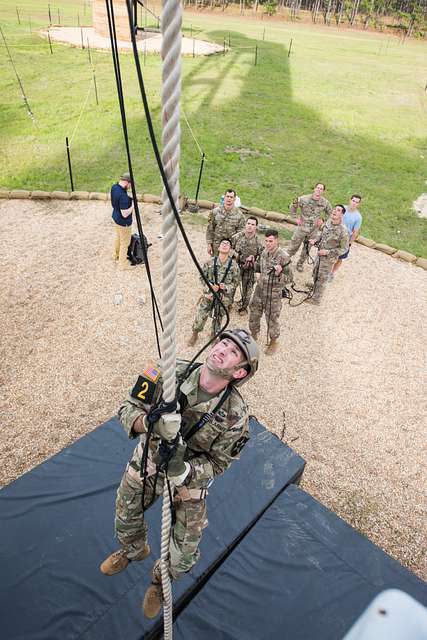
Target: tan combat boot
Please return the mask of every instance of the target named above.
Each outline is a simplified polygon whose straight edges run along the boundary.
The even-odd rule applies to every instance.
[[[192,334],[187,343],[187,346],[193,346],[196,344],[198,337],[198,332],[194,331],[193,330]]]
[[[111,576],[121,572],[121,571],[125,570],[130,562],[126,554],[127,552],[123,549],[119,549],[113,553],[104,560],[100,566],[100,571],[105,575]],[[141,556],[137,558],[138,562],[144,560],[150,553],[150,548],[148,544],[146,544]]]
[[[152,619],[156,617],[160,613],[163,602],[163,595],[161,583],[161,574],[160,563],[158,560],[154,565],[152,572],[152,582],[145,594],[142,607],[145,617]]]
[[[278,340],[276,339],[271,339],[269,345],[266,347],[265,352],[266,355],[270,355],[274,354],[277,350],[278,346]]]

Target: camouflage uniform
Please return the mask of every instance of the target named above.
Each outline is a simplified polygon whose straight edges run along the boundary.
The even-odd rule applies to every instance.
[[[276,341],[280,335],[280,328],[279,319],[282,306],[282,290],[286,282],[292,281],[292,272],[289,265],[290,259],[288,253],[279,246],[274,252],[270,253],[264,248],[259,262],[256,266],[256,270],[261,274],[256,286],[254,294],[250,303],[249,328],[253,335],[258,335],[260,328],[260,321],[263,314],[265,314],[268,330],[269,337]],[[272,271],[275,265],[280,265],[284,268],[279,276],[273,275]]]
[[[333,266],[340,255],[344,254],[347,250],[349,245],[349,238],[347,228],[342,224],[333,224],[331,220],[328,220],[321,231],[317,233],[315,239],[319,241],[318,249],[325,249],[329,252],[327,256],[317,256],[313,270],[314,289],[312,298],[314,302],[319,302],[323,295],[328,278]]]
[[[296,215],[298,207],[300,207],[301,213],[301,225],[298,226],[293,235],[287,250],[288,254],[292,257],[298,250],[302,242],[304,242],[297,264],[302,267],[308,255],[307,247],[306,243],[316,235],[319,229],[315,225],[315,220],[320,217],[324,220],[330,215],[332,208],[328,200],[322,196],[317,200],[311,195],[303,195],[295,200],[291,205],[290,210],[293,215]]]
[[[207,401],[199,401],[198,395],[201,367],[192,371],[181,387],[180,403],[183,408],[182,415],[181,433],[184,440],[188,437],[185,458],[192,468],[183,485],[174,489],[174,504],[176,511],[176,521],[172,529],[170,543],[170,574],[175,579],[190,569],[200,558],[199,545],[203,529],[207,524],[205,496],[208,488],[215,476],[223,473],[239,455],[241,449],[249,438],[248,425],[248,408],[238,391],[233,386],[229,396],[210,421],[188,438],[189,431],[205,413],[213,411],[224,391]],[[124,474],[117,493],[115,526],[117,537],[130,560],[143,557],[147,538],[147,526],[144,520],[144,509],[163,492],[164,475],[160,472],[156,487],[154,480],[156,469],[153,459],[160,442],[159,437],[154,435],[150,438],[144,508],[142,504],[142,482],[140,476],[142,454],[146,437],[143,433]],[[131,430],[135,420],[149,411],[149,405],[131,397],[120,408],[118,414],[121,423],[130,438],[138,436]],[[183,376],[188,363],[183,361],[177,361],[177,377]],[[161,396],[161,379],[157,386],[154,401]]]
[[[203,272],[207,280],[212,284],[218,284],[223,283],[226,288],[224,292],[220,294],[221,301],[227,309],[232,304],[236,288],[238,285],[240,273],[237,265],[230,257],[223,264],[216,255],[203,265]],[[223,308],[215,300],[210,300],[207,296],[212,295],[206,284],[202,281],[205,285],[203,293],[199,301],[194,322],[192,328],[193,332],[202,332],[208,316],[212,313],[214,315],[212,328],[215,333],[221,327],[221,320],[225,314]]]
[[[249,256],[254,256],[255,262],[258,260],[263,250],[263,245],[257,234],[250,238],[246,237],[244,229],[232,236],[232,244],[240,270],[240,278],[241,294],[240,309],[247,309],[252,294],[254,283],[254,278],[255,264],[252,266],[244,263]]]
[[[239,209],[235,207],[230,211],[226,211],[222,205],[213,210],[209,216],[207,229],[206,232],[206,240],[207,244],[211,244],[213,249],[213,255],[217,255],[220,242],[225,238],[231,239],[232,236],[240,230],[244,228],[246,222],[245,218]]]

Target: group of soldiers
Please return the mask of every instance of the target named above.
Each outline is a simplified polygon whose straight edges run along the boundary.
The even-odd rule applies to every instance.
[[[225,192],[223,204],[211,211],[206,231],[207,251],[211,257],[203,266],[204,275],[217,295],[213,295],[206,283],[198,305],[188,345],[194,346],[208,318],[212,317],[212,335],[216,334],[220,328],[225,312],[231,308],[237,289],[239,289],[238,313],[243,316],[249,312],[249,329],[254,339],[258,338],[261,319],[264,314],[267,325],[267,347],[265,353],[272,354],[277,350],[280,333],[280,315],[282,307],[284,286],[293,282],[291,259],[302,246],[296,265],[296,270],[302,272],[305,261],[311,260],[313,265],[312,282],[307,284],[310,288],[305,302],[319,305],[327,283],[333,276],[333,270],[338,260],[349,252],[349,233],[343,222],[345,206],[338,204],[333,208],[324,195],[325,187],[324,183],[317,183],[312,194],[300,196],[291,204],[291,213],[296,216],[297,227],[286,250],[280,247],[278,231],[274,229],[267,229],[263,243],[258,235],[258,219],[252,215],[246,218],[235,205],[236,192],[231,188]],[[315,259],[310,258],[310,248],[317,246],[317,255]]]

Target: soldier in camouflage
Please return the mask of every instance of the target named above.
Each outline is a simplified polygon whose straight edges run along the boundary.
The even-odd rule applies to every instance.
[[[302,242],[303,245],[296,267],[298,271],[302,271],[304,263],[307,258],[309,250],[309,240],[316,236],[319,228],[330,214],[332,210],[331,205],[327,199],[323,197],[325,186],[323,183],[316,183],[313,194],[300,196],[291,204],[290,211],[295,216],[299,207],[302,214],[296,220],[298,225],[287,249],[288,254],[292,257],[298,250]]]
[[[231,247],[231,240],[223,238],[219,245],[219,251],[218,255],[211,258],[204,264],[202,269],[205,277],[209,282],[214,290],[218,295],[223,305],[228,309],[233,302],[235,291],[238,285],[240,274],[239,268],[235,261],[233,261],[230,255]],[[188,346],[194,346],[197,340],[199,334],[204,328],[207,319],[211,314],[212,320],[212,336],[219,331],[225,313],[224,309],[210,291],[203,279],[201,278],[204,285],[203,293],[199,301],[194,322],[192,328],[192,335],[188,342]]]
[[[318,231],[316,236],[310,240],[310,244],[318,244],[318,254],[313,269],[313,291],[312,296],[305,301],[312,304],[319,304],[322,297],[331,272],[332,268],[339,256],[344,254],[348,250],[349,242],[349,237],[347,229],[342,222],[343,215],[345,212],[345,206],[338,204],[334,208],[329,218],[321,231]]]
[[[279,319],[282,307],[282,291],[285,283],[293,280],[290,266],[290,258],[286,251],[279,246],[278,233],[276,229],[265,231],[265,248],[262,253],[259,262],[255,269],[261,273],[249,306],[249,328],[255,341],[259,335],[261,316],[265,314],[267,325],[267,337],[269,341],[265,354],[272,354],[277,350],[280,327]]]
[[[237,262],[240,268],[240,278],[241,298],[238,311],[240,315],[246,314],[253,290],[255,278],[255,264],[258,260],[263,250],[263,245],[257,234],[258,219],[252,216],[247,218],[244,230],[237,233],[232,237],[232,245]]]
[[[210,256],[218,255],[219,244],[222,238],[230,238],[236,233],[244,228],[245,224],[245,217],[235,205],[236,193],[234,190],[230,189],[225,192],[223,205],[216,208],[212,211],[209,217],[206,233],[207,250]]]
[[[258,367],[258,346],[245,329],[226,330],[211,350],[204,364],[197,363],[188,371],[188,362],[178,360],[177,369],[178,399],[181,413],[180,420],[172,424],[161,419],[154,423],[153,432],[148,444],[147,476],[144,494],[141,473],[142,456],[147,435],[147,415],[152,407],[157,405],[162,393],[161,376],[157,383],[151,404],[147,404],[131,396],[119,409],[119,418],[129,438],[141,437],[128,464],[117,493],[115,528],[121,548],[109,556],[101,565],[100,569],[106,575],[113,575],[125,569],[131,561],[142,561],[151,553],[147,541],[147,527],[144,517],[145,509],[163,492],[164,472],[160,472],[156,483],[156,456],[161,440],[172,441],[180,433],[180,441],[168,466],[168,476],[171,481],[176,520],[171,531],[169,569],[171,578],[176,579],[190,570],[199,558],[199,542],[207,523],[205,499],[213,479],[224,472],[238,456],[249,437],[248,426],[248,407],[236,387],[254,375]],[[143,606],[145,615],[153,619],[159,612],[162,604],[162,592],[158,560],[153,567],[153,581],[146,593]],[[199,420],[209,412],[213,415],[199,427]]]

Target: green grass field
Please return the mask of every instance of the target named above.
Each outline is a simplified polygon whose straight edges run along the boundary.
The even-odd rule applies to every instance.
[[[235,186],[244,204],[285,212],[294,196],[309,192],[316,181],[325,181],[331,203],[346,202],[353,191],[363,195],[364,235],[427,257],[426,219],[417,218],[411,204],[425,189],[427,78],[425,74],[426,44],[411,40],[402,45],[396,39],[382,35],[273,21],[249,20],[235,16],[185,13],[186,34],[192,28],[201,30],[199,37],[221,43],[230,37],[231,49],[224,55],[184,59],[182,107],[207,158],[200,197],[217,200],[226,186]],[[19,3],[20,25],[14,4],[0,0],[0,22],[35,117],[35,123],[28,117],[12,67],[1,40],[0,188],[70,190],[64,138],[70,137],[75,190],[107,190],[127,164],[110,52],[93,52],[100,104],[96,105],[87,50],[54,44],[52,56],[47,42],[36,33],[48,23],[47,2],[28,0]],[[161,184],[150,144],[131,55],[122,55],[121,62],[133,162],[138,191],[161,193]],[[200,162],[199,150],[182,118],[181,191],[194,197]],[[159,137],[161,76],[160,58],[148,55],[144,71],[149,102]],[[60,7],[61,24],[72,25],[91,24],[90,8],[83,2],[62,2],[50,4],[54,21]],[[254,66],[254,45],[258,45],[258,64]],[[286,56],[291,37],[293,41],[291,57]],[[89,91],[86,108],[81,111]]]

